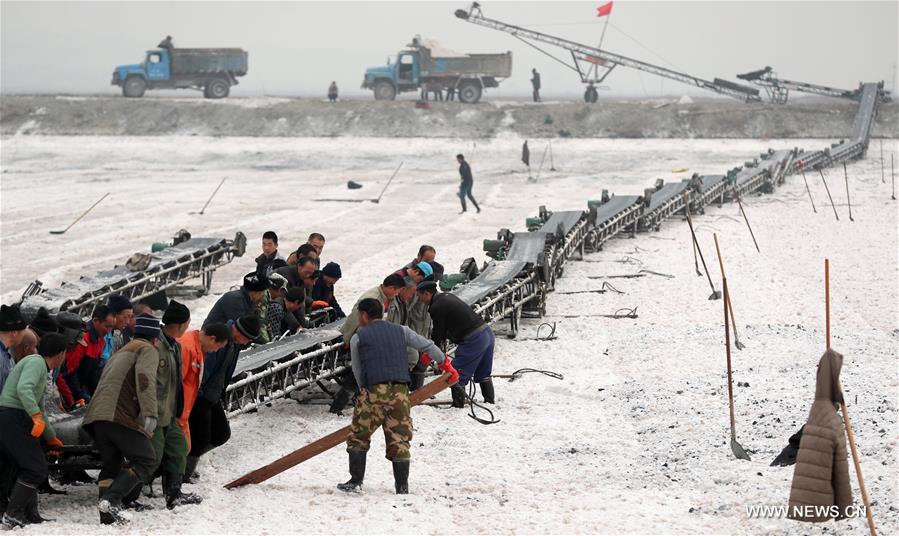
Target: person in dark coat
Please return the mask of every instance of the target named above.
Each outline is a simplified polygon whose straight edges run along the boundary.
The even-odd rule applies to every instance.
[[[342,276],[340,265],[334,262],[330,262],[321,270],[321,274],[316,280],[313,286],[311,294],[312,300],[312,309],[327,307],[332,307],[339,318],[346,317],[335,297],[334,290],[334,285]]]
[[[332,81],[328,89],[328,98],[331,103],[337,102],[338,97],[338,87],[336,81]]]
[[[470,200],[480,214],[480,209],[477,202],[472,194],[473,178],[470,166],[465,160],[464,156],[462,154],[458,154],[456,158],[459,164],[460,182],[460,189],[457,195],[459,196],[462,206],[462,211],[458,214],[461,214],[467,211],[466,202],[466,197]]]
[[[165,39],[158,44],[157,47],[160,48],[166,49],[170,51],[175,48],[173,44],[172,37],[173,36],[168,35]]]
[[[273,231],[268,231],[263,234],[262,241],[262,254],[255,259],[257,266],[257,272],[260,278],[266,278],[275,270],[282,267],[287,266],[287,261],[278,253],[278,235]]]
[[[445,268],[435,260],[436,256],[436,251],[434,247],[429,245],[422,245],[419,250],[417,257],[405,266],[407,269],[422,262],[426,262],[431,267],[433,274],[432,276],[433,280],[439,282],[443,280]]]
[[[301,287],[292,287],[287,290],[286,294],[271,301],[269,305],[266,319],[271,340],[279,339],[286,331],[292,334],[305,329],[306,318],[300,318],[296,315],[304,308],[305,296],[305,289]]]
[[[226,388],[235,370],[239,352],[261,337],[262,324],[258,316],[252,313],[226,323],[230,336],[230,341],[220,350],[206,355],[203,367],[203,374],[196,401],[190,413],[189,422],[191,445],[184,473],[185,477],[189,479],[193,474],[200,457],[209,451],[227,442],[230,438],[230,427],[226,413]]]
[[[464,387],[472,379],[479,384],[485,403],[495,403],[494,388],[491,377],[495,339],[493,331],[473,309],[454,294],[446,293],[437,293],[437,283],[432,281],[422,281],[417,288],[417,293],[420,300],[429,306],[429,313],[433,322],[431,338],[441,347],[448,339],[457,345],[454,361],[454,365],[460,376],[458,384],[451,389],[454,407],[464,407],[465,393]]]
[[[19,307],[3,305],[0,308],[0,391],[2,389],[6,379],[16,364],[12,354],[12,348],[18,345],[22,340],[25,335],[25,330],[27,326],[21,315]]]
[[[541,88],[541,79],[540,75],[534,67],[532,70],[532,77],[531,81],[533,92],[533,102],[540,102],[541,100],[539,92]]]
[[[62,374],[75,404],[80,405],[90,401],[99,382],[104,367],[102,357],[106,335],[114,330],[115,322],[115,316],[107,305],[98,305],[93,311],[88,330],[84,335],[81,343],[68,352]]]
[[[242,288],[227,292],[220,297],[211,310],[204,321],[203,326],[218,323],[224,323],[235,320],[243,316],[255,314],[256,305],[262,298],[267,288],[267,280],[260,278],[255,271],[244,275]]]

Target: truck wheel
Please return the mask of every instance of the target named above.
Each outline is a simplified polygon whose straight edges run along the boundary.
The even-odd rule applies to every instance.
[[[373,89],[375,100],[394,100],[396,96],[396,89],[390,82],[382,81],[376,83]]]
[[[460,101],[469,104],[477,103],[480,99],[482,94],[482,90],[479,83],[473,81],[462,83],[458,91]]]
[[[143,96],[147,88],[147,84],[145,80],[138,76],[133,76],[128,78],[127,78],[122,88],[123,96],[131,98],[138,98]]]
[[[226,80],[220,79],[216,79],[207,84],[204,93],[204,95],[208,98],[218,99],[227,97],[229,95],[230,85]]]

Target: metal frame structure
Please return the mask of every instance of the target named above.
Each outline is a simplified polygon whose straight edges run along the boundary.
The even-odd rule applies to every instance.
[[[246,246],[246,236],[239,231],[233,240],[213,238],[193,238],[164,250],[152,254],[149,258],[149,264],[142,270],[133,270],[121,266],[72,283],[64,283],[57,289],[44,289],[39,280],[30,284],[21,302],[21,307],[26,316],[35,313],[39,307],[46,307],[50,312],[69,311],[84,317],[90,315],[95,306],[106,301],[111,294],[121,294],[132,300],[138,300],[198,277],[202,278],[201,295],[209,291],[214,271],[244,254]]]
[[[736,77],[764,88],[772,102],[779,104],[787,104],[790,90],[823,96],[848,99],[857,101],[861,100],[864,85],[862,83],[856,90],[848,90],[778,78],[777,74],[769,65],[762,69],[738,75]],[[889,92],[881,92],[880,97],[884,103],[890,100]]]
[[[473,2],[468,10],[455,10],[455,16],[464,21],[511,34],[526,44],[555,59],[578,73],[583,82],[602,83],[616,66],[624,66],[708,90],[746,102],[760,102],[759,91],[754,88],[719,79],[710,81],[663,67],[609,52],[602,49],[484,17],[479,2]],[[534,45],[532,41],[547,43],[567,50],[572,56],[573,66]],[[580,66],[582,62],[597,66],[605,67],[606,71],[601,77],[594,80],[588,80]]]

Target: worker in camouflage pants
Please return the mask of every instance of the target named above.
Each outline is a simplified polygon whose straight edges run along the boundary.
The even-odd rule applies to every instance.
[[[439,368],[457,380],[458,376],[441,350],[431,341],[417,334],[407,327],[383,321],[383,307],[379,299],[365,298],[357,304],[359,328],[350,340],[352,371],[360,388],[355,404],[350,436],[347,442],[351,479],[337,486],[342,491],[359,491],[363,484],[367,453],[372,435],[379,427],[383,427],[386,441],[386,458],[392,462],[396,494],[407,494],[410,459],[410,443],[412,436],[411,404],[409,396],[410,368],[418,362],[418,352],[428,353],[435,362],[441,364]],[[414,348],[415,362],[411,362],[407,348]]]

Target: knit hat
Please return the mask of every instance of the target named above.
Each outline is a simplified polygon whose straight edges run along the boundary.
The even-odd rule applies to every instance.
[[[2,305],[0,308],[0,331],[18,331],[26,329],[27,326],[22,317],[18,306],[12,306]]]
[[[340,265],[334,262],[328,262],[325,266],[321,271],[322,275],[325,275],[339,280],[342,276]]]
[[[126,297],[120,294],[114,294],[109,296],[108,301],[108,305],[111,310],[113,314],[117,314],[126,309],[133,309],[133,305],[130,300]]]
[[[141,313],[136,316],[134,332],[135,336],[142,336],[146,338],[158,338],[160,331],[160,320],[154,316],[147,313]]]
[[[67,343],[70,345],[76,342],[87,347],[87,343],[82,335],[88,330],[86,324],[77,314],[67,311],[62,311],[57,314],[56,321],[59,326],[59,333],[66,337]]]
[[[426,278],[431,276],[433,274],[433,270],[430,264],[425,261],[420,261],[416,266],[423,274]]]
[[[292,287],[288,289],[285,298],[285,300],[293,302],[301,302],[305,300],[305,289],[302,287]]]
[[[425,291],[433,293],[437,293],[437,283],[433,281],[422,281],[416,287],[417,291]]]
[[[259,277],[258,273],[254,271],[249,273],[244,276],[243,281],[243,287],[246,291],[250,292],[259,291],[265,291],[267,288],[267,284],[264,280]]]
[[[268,284],[270,289],[279,290],[286,290],[288,286],[288,281],[282,274],[273,273],[268,276]]]
[[[238,318],[234,325],[240,333],[252,341],[257,341],[261,336],[261,320],[256,315],[248,315]]]
[[[173,324],[181,324],[190,321],[190,311],[185,305],[174,300],[171,300],[162,317],[162,323],[166,325]]]
[[[56,320],[51,317],[48,311],[45,307],[40,307],[37,313],[29,326],[33,330],[41,337],[47,334],[57,333],[59,329]]]

